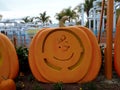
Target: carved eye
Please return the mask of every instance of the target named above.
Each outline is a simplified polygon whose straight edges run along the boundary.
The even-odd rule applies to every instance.
[[[61,48],[61,46],[58,47]]]

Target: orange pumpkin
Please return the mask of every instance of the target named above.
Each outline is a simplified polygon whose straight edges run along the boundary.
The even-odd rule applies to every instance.
[[[11,79],[6,79],[8,80],[3,80],[0,84],[0,90],[16,90],[16,86],[15,82]]]
[[[13,45],[7,36],[4,35],[0,33],[0,83],[3,79],[2,80],[1,76],[8,78],[11,78],[12,79],[16,77],[19,69],[19,67],[17,55],[15,49]]]
[[[120,16],[117,23],[116,32],[116,33],[114,45],[114,65],[115,69],[119,76],[120,76],[120,54],[119,56],[120,52]]]
[[[86,33],[86,31],[82,30],[84,28],[80,27],[81,28],[75,27],[62,27],[60,28],[48,28],[41,31],[36,34],[31,43],[29,51],[29,63],[32,71],[34,75],[39,81],[46,82],[58,82],[62,81],[64,83],[71,83],[78,82],[82,80],[84,81],[83,78],[90,74],[87,73],[90,72],[95,71],[95,72],[94,76],[88,79],[89,80],[93,79],[96,75],[100,66],[98,64],[96,71],[94,69],[90,71],[92,60],[93,54],[92,56],[93,50],[93,49],[92,45],[97,45],[96,42],[94,44],[91,44],[91,42],[89,38],[93,36],[88,36]],[[99,52],[98,46],[96,46],[98,51],[95,52],[98,52]],[[98,53],[98,57],[100,56],[99,53]],[[95,59],[94,57],[94,59],[93,62]],[[96,60],[95,63],[97,62]],[[85,27],[84,29],[86,29]],[[91,35],[93,35],[92,33]]]

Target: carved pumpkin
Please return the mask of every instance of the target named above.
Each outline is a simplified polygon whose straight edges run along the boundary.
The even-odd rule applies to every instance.
[[[8,80],[3,80],[0,84],[0,90],[16,90],[16,86],[14,81],[11,79],[6,79]]]
[[[119,76],[120,76],[120,16],[117,23],[116,32],[116,33],[114,45],[114,63],[115,69]]]
[[[16,77],[19,69],[18,59],[17,56],[15,49],[13,45],[7,36],[4,35],[0,33],[0,83],[3,79],[1,77],[11,78],[12,79]]]
[[[91,65],[94,60],[96,64],[95,58],[92,60],[93,55],[93,49],[92,45],[99,45],[95,43],[91,44],[92,41],[88,38],[92,37],[93,34],[92,33],[90,37],[86,34],[87,32],[81,29],[85,29],[87,28],[77,27],[62,27],[58,28],[49,28],[39,31],[33,39],[30,46],[29,53],[29,61],[30,67],[34,76],[40,81],[45,82],[58,82],[62,81],[64,83],[71,83],[78,82],[82,80],[84,81],[83,77],[87,77],[88,73],[89,72],[95,71],[94,77],[88,78],[88,80],[89,80],[93,79],[97,74],[100,66],[100,62],[98,62],[99,64],[97,65],[99,66],[95,65],[97,67],[96,71],[95,70],[95,69],[90,70]],[[98,46],[95,46],[97,50],[94,53],[98,51],[98,55],[96,57],[98,56],[99,58],[100,54],[99,51]]]

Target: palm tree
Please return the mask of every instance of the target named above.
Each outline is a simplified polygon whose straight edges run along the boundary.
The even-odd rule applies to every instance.
[[[25,22],[23,23],[26,23],[30,22],[29,16],[27,16],[21,19]]]
[[[68,21],[71,22],[73,21],[71,20],[76,20],[77,15],[75,11],[71,9],[71,7],[64,9],[61,11],[59,12],[61,13],[56,13],[56,15],[55,15],[57,20],[61,21],[59,20],[61,20],[63,16],[68,16],[69,17]]]
[[[28,21],[33,22],[35,18],[35,17],[32,17],[28,19],[30,20]]]
[[[85,0],[84,7],[84,11],[85,11],[88,18],[89,15],[89,11],[93,6],[93,1],[96,1],[94,0]],[[73,9],[78,11],[76,12],[79,13],[81,12],[81,4],[78,5]],[[78,16],[77,16],[79,20],[79,17],[81,15],[77,14]],[[88,25],[88,22],[85,24]],[[77,21],[79,22],[81,21]]]
[[[76,16],[77,20],[76,18],[76,23],[77,25],[81,24],[81,22],[82,18],[80,21],[80,17],[82,13],[81,14],[82,10],[82,7],[81,6],[85,4],[82,3],[80,4],[78,4],[74,9],[76,12],[77,18]]]
[[[63,16],[65,16],[64,12],[62,10],[60,13],[56,13],[55,17],[59,22],[61,20]]]
[[[43,11],[45,12],[38,14],[41,16],[35,18],[40,20],[41,23],[42,21],[43,26],[47,25],[48,23],[52,23],[51,19],[50,21],[50,16],[47,16],[46,11]]]
[[[36,17],[25,16],[27,17],[22,18],[22,19],[24,22],[25,23],[33,22],[35,18]]]
[[[89,11],[93,6],[93,1],[96,1],[94,0],[85,0],[84,6],[87,16],[89,16]]]
[[[115,2],[120,2],[120,0],[115,0]]]
[[[69,17],[68,21],[71,22],[73,21],[71,20],[75,20],[77,16],[76,12],[75,11],[71,9],[71,7],[68,8],[63,10],[63,11],[67,17],[68,15]]]

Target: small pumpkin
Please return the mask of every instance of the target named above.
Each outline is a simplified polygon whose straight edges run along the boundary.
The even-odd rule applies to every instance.
[[[18,60],[16,52],[14,46],[7,36],[5,36],[5,35],[0,33],[0,76],[4,76],[4,77],[8,78],[13,79],[17,76],[19,68]],[[0,77],[0,83],[3,79]]]
[[[53,82],[59,82],[68,83],[81,82],[81,83],[90,81],[94,79],[97,75],[99,71],[101,64],[101,55],[99,46],[97,42],[97,40],[93,33],[89,31],[90,30],[84,27],[72,26],[73,27],[68,27],[52,28],[48,28],[40,30],[34,37],[30,45],[29,52],[29,62],[31,70],[36,79],[42,82],[48,82],[46,83]]]
[[[116,71],[119,76],[120,76],[120,15],[117,23],[116,32],[116,33],[114,45],[114,66]]]
[[[0,84],[0,90],[16,90],[16,86],[15,82],[11,79],[6,79],[8,80],[3,80]]]

